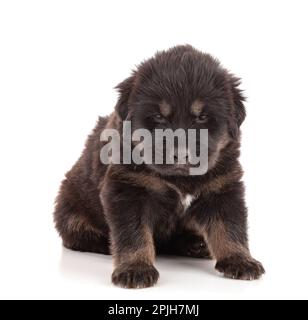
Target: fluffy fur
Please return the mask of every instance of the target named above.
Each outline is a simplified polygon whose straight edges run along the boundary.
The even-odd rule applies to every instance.
[[[115,267],[112,277],[113,284],[128,288],[140,288],[152,286],[157,282],[159,275],[154,266],[155,255],[161,253],[184,255],[201,258],[213,258],[217,260],[216,269],[227,277],[238,279],[258,279],[264,272],[262,265],[251,257],[248,246],[247,231],[247,212],[244,199],[244,187],[241,181],[242,171],[239,161],[240,136],[239,129],[245,117],[244,99],[238,87],[240,81],[223,68],[220,63],[209,55],[200,52],[190,46],[177,46],[167,51],[159,52],[152,58],[142,63],[132,75],[118,86],[120,95],[113,114],[105,118],[100,118],[93,132],[89,137],[82,155],[63,181],[56,202],[54,216],[57,229],[62,237],[64,246],[73,250],[93,252],[113,255]],[[189,165],[182,166],[170,165],[103,165],[100,161],[100,151],[103,145],[100,141],[100,134],[106,128],[114,128],[120,131],[124,120],[131,120],[133,129],[146,128],[151,131],[157,128],[193,128],[197,129],[207,128],[209,132],[209,171],[201,176],[188,176]],[[188,196],[190,201],[186,202]]]

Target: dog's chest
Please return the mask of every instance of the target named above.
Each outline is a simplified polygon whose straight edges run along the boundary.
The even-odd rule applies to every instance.
[[[181,216],[187,213],[193,204],[198,198],[198,195],[191,193],[186,192],[182,190],[181,190],[175,186],[170,184],[169,187],[174,190],[177,194],[178,198],[177,213],[181,215]]]
[[[180,199],[184,212],[185,213],[191,206],[194,201],[195,201],[196,197],[194,195],[190,194],[185,194],[187,195],[180,194]]]
[[[190,214],[190,210],[195,202],[198,198],[198,196],[188,193],[181,192],[178,188],[170,185],[171,189],[177,194],[169,198],[170,203],[166,204],[165,209],[170,208],[167,215],[164,215],[162,219],[160,220],[158,228],[160,237],[164,238],[168,238],[173,232],[175,232],[179,222],[181,223],[182,219],[186,219]]]

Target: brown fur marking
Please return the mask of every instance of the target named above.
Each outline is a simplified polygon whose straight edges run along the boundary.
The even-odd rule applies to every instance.
[[[249,255],[248,249],[242,244],[232,241],[229,236],[226,230],[225,226],[223,222],[219,220],[212,221],[210,226],[207,226],[205,235],[210,250],[212,254],[218,261],[231,256],[235,254],[240,254]]]
[[[67,228],[68,232],[72,233],[89,232],[99,236],[102,234],[100,230],[94,227],[89,223],[84,215],[72,215],[68,217],[67,222]]]
[[[131,265],[132,264],[144,263],[148,265],[152,265],[154,264],[155,256],[155,249],[154,242],[151,230],[146,226],[144,226],[142,230],[142,240],[140,243],[140,247],[132,249],[124,254],[119,255],[115,255],[115,265],[117,266],[125,264]]]
[[[204,107],[204,103],[198,99],[194,101],[191,106],[191,111],[193,115],[198,116],[202,113]]]
[[[234,172],[232,172],[222,175],[220,175],[214,178],[207,183],[203,185],[201,189],[201,193],[203,194],[212,193],[210,192],[218,193],[225,187],[229,184],[240,179],[242,175],[242,172],[238,171]]]
[[[209,159],[208,168],[211,169],[216,165],[220,157],[221,153],[221,152],[227,145],[230,142],[230,138],[228,133],[226,131],[221,137],[219,142],[218,142],[216,150],[214,155],[210,158]]]
[[[160,110],[161,114],[165,117],[167,117],[171,114],[172,110],[171,106],[167,103],[164,101],[162,101],[159,105]]]
[[[118,166],[117,167],[111,175],[116,177],[118,181],[119,180],[123,182],[126,182],[132,185],[138,186],[142,186],[148,190],[156,192],[161,193],[165,192],[167,189],[167,183],[165,182],[160,178],[156,176],[152,175],[148,175],[140,172],[136,173],[131,171],[126,171]]]

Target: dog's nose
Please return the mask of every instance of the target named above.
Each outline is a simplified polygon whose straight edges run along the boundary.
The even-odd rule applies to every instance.
[[[174,154],[174,163],[177,164],[187,164],[189,161],[189,154],[188,150],[184,149],[182,150],[175,149]]]

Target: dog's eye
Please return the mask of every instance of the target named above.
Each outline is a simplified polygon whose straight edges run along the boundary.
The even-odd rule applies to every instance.
[[[157,113],[159,114],[155,114],[154,117],[155,120],[160,121],[164,120],[164,118],[161,114]]]
[[[208,116],[204,114],[202,114],[196,118],[196,122],[200,123],[204,123],[207,122],[208,118]]]

